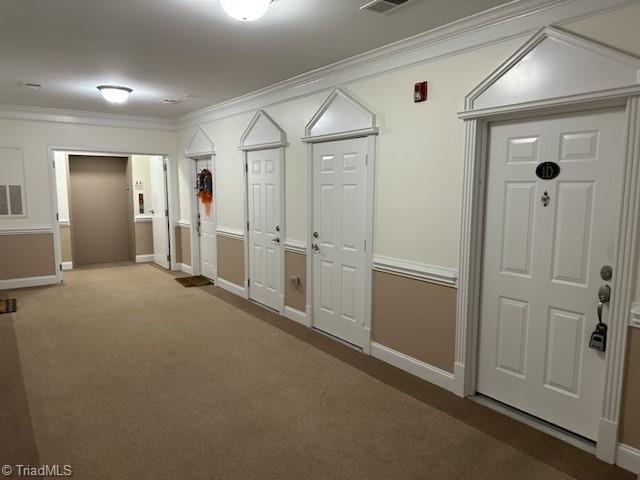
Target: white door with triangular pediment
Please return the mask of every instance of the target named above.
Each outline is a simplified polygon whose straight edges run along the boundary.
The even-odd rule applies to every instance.
[[[624,153],[624,110],[614,110],[494,124],[490,128],[485,227],[477,383],[478,392],[589,439],[596,440],[605,390],[606,353],[589,348],[590,337],[598,322],[599,287],[607,283],[615,296],[617,284],[601,279],[601,267],[613,265],[620,210]],[[556,178],[547,180],[537,177],[536,170],[541,162],[555,162],[561,170]],[[607,305],[603,309],[603,322],[607,322]]]

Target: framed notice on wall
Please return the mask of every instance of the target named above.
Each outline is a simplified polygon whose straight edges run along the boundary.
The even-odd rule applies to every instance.
[[[9,147],[0,147],[0,218],[11,217],[24,217],[27,215],[26,210],[26,203],[25,180],[23,154],[22,149]]]

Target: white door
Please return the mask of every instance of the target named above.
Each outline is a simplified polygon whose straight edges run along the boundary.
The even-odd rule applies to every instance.
[[[279,310],[283,301],[282,286],[282,246],[281,233],[280,149],[267,150],[248,152],[247,159],[248,208],[249,228],[249,294],[250,298],[270,307]]]
[[[150,158],[150,168],[151,194],[153,218],[152,221],[154,262],[165,269],[170,269],[169,250],[169,227],[168,208],[166,186],[166,178],[165,161],[164,157],[156,156]]]
[[[208,206],[199,198],[196,196],[197,207],[196,230],[198,235],[199,255],[199,274],[215,281],[217,271],[216,266],[216,227],[215,208],[214,204],[216,200],[215,195],[215,186],[214,187],[212,203]],[[203,169],[207,169],[214,175],[211,157],[210,158],[196,160],[196,172],[199,176]],[[212,184],[215,185],[215,179]]]
[[[365,301],[366,259],[365,246],[366,234],[367,164],[367,138],[362,138],[317,144],[313,145],[313,232],[312,236],[313,272],[313,325],[317,328],[356,345],[363,347],[367,339],[365,335]]]
[[[486,191],[486,213],[477,388],[479,392],[585,437],[596,440],[605,384],[605,354],[589,347],[590,336],[597,324],[598,289],[607,282],[614,293],[616,286],[600,277],[601,266],[612,265],[620,212],[624,135],[624,112],[607,111],[598,113],[546,118],[535,121],[497,124],[490,128],[489,164]],[[557,162],[561,172],[554,180],[542,180],[535,175],[537,164],[548,161]]]

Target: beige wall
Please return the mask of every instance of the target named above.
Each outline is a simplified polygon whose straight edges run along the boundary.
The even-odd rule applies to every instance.
[[[285,305],[302,312],[306,312],[306,255],[287,251],[285,254],[285,275],[284,279],[285,285]],[[296,286],[289,280],[292,276],[300,279],[300,285]]]
[[[630,328],[629,332],[628,347],[628,352],[625,376],[625,393],[623,396],[623,405],[621,439],[622,442],[640,450],[640,329],[634,328]]]
[[[372,339],[376,342],[448,372],[453,372],[454,362],[456,299],[457,289],[377,271],[373,275]]]
[[[56,270],[54,252],[53,233],[45,233],[41,234],[0,234],[0,280],[56,275]]]
[[[148,255],[153,254],[153,226],[152,222],[137,222],[135,225],[135,247],[136,255]]]
[[[243,286],[245,278],[244,263],[244,241],[219,235],[217,237],[217,255],[218,277],[223,279],[236,285]]]
[[[60,242],[61,250],[62,262],[71,262],[73,257],[72,257],[71,234],[71,229],[69,225],[60,225]]]
[[[181,263],[190,266],[191,264],[191,252],[190,227],[175,226],[175,239],[176,263]]]

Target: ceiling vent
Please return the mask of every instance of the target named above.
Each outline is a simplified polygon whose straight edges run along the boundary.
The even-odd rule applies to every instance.
[[[27,88],[35,90],[39,90],[42,88],[42,84],[38,83],[30,82],[20,82],[19,85],[20,86],[24,88]]]
[[[181,103],[181,100],[171,99],[166,98],[168,99],[164,99],[159,103],[164,104],[173,105]]]
[[[412,0],[373,0],[368,2],[359,9],[364,10],[368,10],[373,11],[379,13],[389,13],[393,11],[401,6],[410,2]]]

